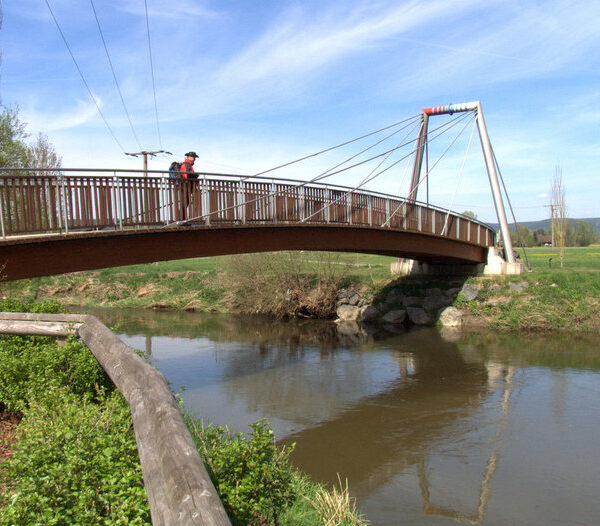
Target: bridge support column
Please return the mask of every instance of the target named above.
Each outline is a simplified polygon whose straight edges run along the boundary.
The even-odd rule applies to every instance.
[[[495,276],[518,275],[524,273],[524,265],[521,261],[509,262],[504,260],[495,247],[490,247],[488,251],[487,263],[483,264],[433,264],[405,258],[400,258],[395,262],[390,265],[391,274],[395,276],[422,275],[436,275],[440,276],[449,275],[482,275]]]

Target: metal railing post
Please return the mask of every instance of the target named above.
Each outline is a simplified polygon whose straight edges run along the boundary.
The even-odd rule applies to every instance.
[[[68,228],[68,221],[67,204],[66,195],[65,182],[65,178],[61,177],[61,200],[63,209],[64,229],[64,233],[67,234],[69,233]]]
[[[237,195],[238,199],[239,213],[242,224],[246,224],[246,208],[245,201],[246,203],[245,191],[245,187],[244,182],[240,180],[238,183],[239,186]]]
[[[418,206],[417,211],[418,229],[419,232],[422,231],[422,208],[420,205],[416,205]]]
[[[276,195],[275,186],[274,180],[271,180],[270,191],[270,200],[269,198],[270,206],[270,210],[271,220],[274,225],[277,221],[276,199]]]
[[[120,180],[115,171],[114,173],[115,189],[117,200],[116,202],[117,206],[117,217],[120,231],[123,227],[124,206],[122,199],[122,194]]]
[[[325,197],[326,203],[326,223],[330,224],[331,216],[331,209],[330,211],[331,205],[331,191],[327,186],[326,191]]]
[[[373,209],[372,202],[373,196],[369,194],[367,198],[368,221],[369,226],[373,226],[373,212],[372,207]]]
[[[390,200],[388,199],[386,199],[386,220],[385,224],[387,224],[388,228],[391,228],[391,213]]]
[[[305,209],[305,186],[301,186],[300,188],[299,205],[300,209],[299,211],[299,215],[300,221],[304,222],[305,216],[306,218]]]
[[[347,215],[348,221],[347,219],[348,224],[352,225],[353,224],[352,217],[352,205],[353,195],[352,193],[348,193],[347,195],[346,193],[346,198],[347,203],[346,205]]]
[[[206,225],[210,226],[211,222],[210,197],[209,191],[206,179],[206,174],[203,175],[202,189],[203,209],[205,212],[206,221]]]
[[[4,219],[4,210],[3,203],[2,194],[0,194],[0,225],[2,234],[2,238],[6,238],[5,226]],[[5,190],[6,186],[3,180],[2,184],[2,188]]]

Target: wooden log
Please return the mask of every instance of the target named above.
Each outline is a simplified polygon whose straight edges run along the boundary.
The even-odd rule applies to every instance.
[[[127,400],[130,406],[146,490],[151,510],[153,525],[174,525],[231,526],[231,524],[186,426],[180,411],[170,391],[163,375],[141,358],[118,338],[95,317],[88,315],[78,332],[111,379]]]
[[[154,526],[187,525],[210,526],[232,526],[230,521],[206,470],[164,376],[127,346],[94,316],[78,315],[22,313],[0,313],[0,333],[10,331],[19,323],[34,330],[42,324],[72,328],[79,326],[78,333],[129,404],[152,521]]]
[[[0,333],[20,335],[32,335],[58,337],[64,337],[72,334],[76,334],[80,324],[65,322],[54,322],[50,321],[46,322],[38,321],[14,320],[4,320],[0,319]]]

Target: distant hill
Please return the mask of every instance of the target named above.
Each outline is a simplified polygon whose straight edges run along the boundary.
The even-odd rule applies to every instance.
[[[551,229],[551,219],[543,219],[545,220],[519,222],[520,225],[525,226],[531,230],[532,232],[536,230],[541,229],[548,231]],[[571,222],[583,221],[592,224],[592,225],[597,233],[600,233],[600,218],[569,218],[568,220]],[[487,223],[491,226],[496,230],[499,230],[499,223]],[[515,223],[509,223],[510,227],[513,228]]]

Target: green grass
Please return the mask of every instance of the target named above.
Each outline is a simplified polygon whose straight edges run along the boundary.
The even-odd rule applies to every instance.
[[[600,271],[600,246],[593,246],[589,247],[565,247],[563,263],[563,270],[577,270],[595,272]],[[525,249],[526,254],[532,269],[533,270],[541,270],[560,269],[560,257],[558,248],[544,247],[531,247]],[[525,261],[523,253],[523,249],[518,249],[522,260]]]

